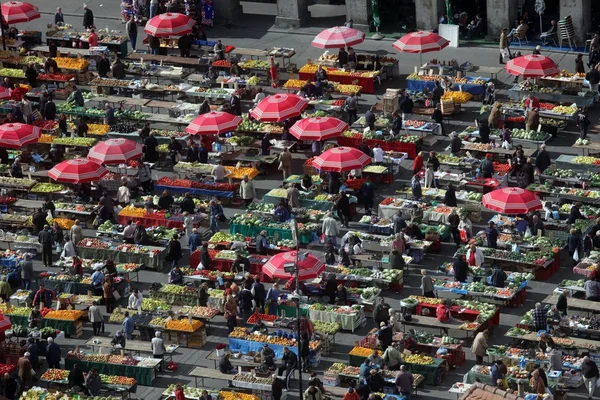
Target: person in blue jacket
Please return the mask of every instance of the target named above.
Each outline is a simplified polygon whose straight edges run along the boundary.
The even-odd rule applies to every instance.
[[[285,222],[289,219],[290,215],[289,212],[283,203],[279,203],[278,207],[277,208],[274,212],[277,222]]]
[[[126,312],[124,314],[125,318],[122,323],[123,331],[127,339],[130,340],[132,339],[132,334],[134,330],[135,326],[135,324],[133,320],[130,316],[128,311],[124,311]]]
[[[360,373],[360,377],[365,380],[369,375],[370,377],[370,372],[373,367],[372,367],[370,362],[368,358],[365,358],[359,369]]]
[[[54,342],[54,338],[50,337],[46,340],[48,344],[46,350],[46,359],[48,364],[48,368],[60,369],[61,355],[61,350],[59,345]]]

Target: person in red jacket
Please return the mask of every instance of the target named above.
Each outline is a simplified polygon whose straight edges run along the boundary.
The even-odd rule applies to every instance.
[[[424,165],[424,152],[419,152],[417,156],[415,158],[413,162],[412,168],[413,172],[413,176],[418,174],[422,169]]]
[[[181,384],[177,384],[174,392],[175,396],[175,400],[186,400],[184,393],[184,391]]]

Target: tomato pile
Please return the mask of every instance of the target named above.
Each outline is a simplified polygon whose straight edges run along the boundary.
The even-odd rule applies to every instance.
[[[203,183],[198,181],[194,181],[187,179],[172,179],[168,177],[161,177],[157,182],[158,185],[173,186],[178,187],[191,188],[211,190],[215,190],[232,191],[238,190],[240,184],[214,183]]]
[[[75,77],[75,75],[71,74],[67,75],[63,74],[39,74],[38,77],[39,80],[54,81],[60,81],[65,82]]]
[[[51,130],[55,129],[58,125],[59,124],[55,121],[49,120],[36,120],[32,122],[32,126],[33,125],[42,129],[43,130]]]
[[[503,163],[495,162],[493,163],[494,169],[494,171],[497,172],[507,173],[511,171],[511,167],[509,164]]]
[[[524,116],[515,116],[511,117],[507,117],[506,120],[507,122],[520,123],[524,122],[525,120]]]
[[[212,65],[216,67],[231,67],[231,62],[230,62],[226,60],[215,60],[217,61],[213,61]]]

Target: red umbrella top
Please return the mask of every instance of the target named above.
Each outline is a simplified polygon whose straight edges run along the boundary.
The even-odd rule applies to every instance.
[[[534,193],[521,188],[513,187],[508,187],[504,188],[498,189],[484,195],[482,199],[482,202],[485,207],[491,210],[506,214],[524,214],[530,211],[541,209],[543,208],[541,201]]]
[[[313,159],[312,163],[314,167],[322,171],[337,172],[349,171],[353,169],[361,169],[372,161],[371,158],[361,151],[357,149],[349,147],[335,147],[324,152],[319,156]]]
[[[365,38],[365,33],[357,29],[346,27],[333,27],[325,30],[318,34],[312,42],[312,47],[323,48],[340,48],[349,47],[363,42]]]
[[[142,146],[141,144],[131,140],[118,138],[120,139],[110,139],[100,142],[90,149],[88,156],[89,159],[100,164],[114,164],[125,163],[131,160],[140,158],[142,154]]]
[[[48,172],[48,176],[52,179],[58,182],[78,184],[83,183],[97,181],[109,172],[101,165],[87,158],[77,158],[75,159],[67,160],[60,163],[55,166]]]
[[[2,314],[0,314],[0,331],[4,331],[12,328],[12,325],[10,320],[9,317]]]
[[[4,87],[0,87],[0,99],[7,99],[11,98],[11,93],[10,89]]]
[[[15,149],[19,149],[29,144],[36,143],[41,135],[41,128],[30,125],[19,123],[8,123],[6,124],[0,125],[0,147],[3,147]]]
[[[280,253],[272,257],[267,263],[263,265],[263,271],[272,278],[287,279],[291,278],[295,276],[284,271],[284,264],[295,263],[297,256],[297,251],[289,251],[291,252]],[[299,280],[304,280],[313,279],[319,276],[325,269],[325,264],[310,253],[303,261],[298,260],[299,276]]]
[[[252,117],[263,122],[280,122],[290,118],[298,116],[305,109],[308,104],[308,100],[293,94],[275,94],[267,97],[260,102],[251,112]]]
[[[147,23],[144,29],[146,33],[156,37],[182,36],[191,33],[193,27],[196,23],[195,20],[183,14],[177,13],[163,13],[165,14],[160,14],[150,19]]]
[[[203,114],[195,118],[186,128],[185,132],[192,134],[206,135],[211,134],[219,134],[229,132],[234,130],[239,126],[242,121],[241,117],[224,112],[211,111],[211,112]]]
[[[332,117],[315,117],[311,118],[305,118],[295,123],[290,129],[290,133],[300,140],[325,140],[340,136],[348,127],[347,123],[336,118]]]
[[[432,32],[422,31],[408,33],[394,43],[393,42],[393,47],[399,51],[411,53],[423,53],[435,51],[438,51],[448,46],[450,42],[444,38]]]
[[[35,19],[40,18],[40,15],[38,7],[29,3],[17,1],[12,1],[1,4],[1,10],[4,21],[8,24],[14,24],[22,22],[27,22]]]
[[[526,77],[538,77],[555,75],[560,73],[560,68],[552,59],[543,55],[526,55],[510,60],[506,65],[506,71],[513,75]]]

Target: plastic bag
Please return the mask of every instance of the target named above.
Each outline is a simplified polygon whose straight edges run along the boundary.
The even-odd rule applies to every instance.
[[[580,259],[578,249],[576,249],[574,253],[572,258],[573,258],[574,261],[578,262]]]

